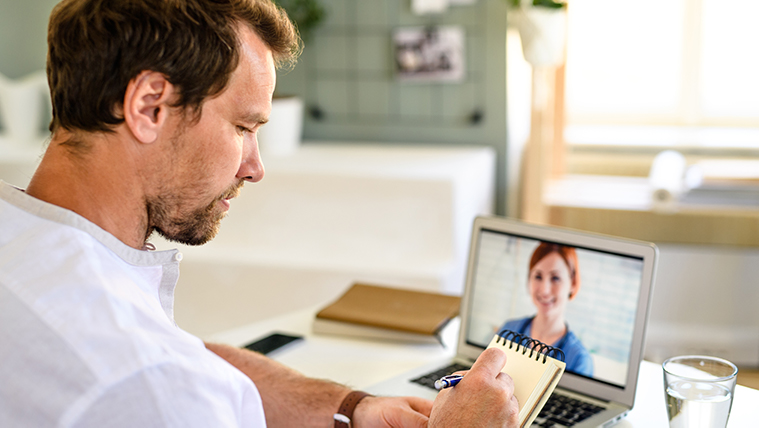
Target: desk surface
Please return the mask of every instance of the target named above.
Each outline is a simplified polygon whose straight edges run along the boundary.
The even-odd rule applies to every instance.
[[[329,379],[345,384],[357,389],[364,388],[424,364],[451,357],[454,353],[454,348],[445,349],[438,345],[426,344],[401,344],[389,342],[347,339],[335,336],[315,335],[309,329],[315,312],[316,308],[287,314],[214,335],[210,340],[239,346],[275,331],[303,334],[307,340],[272,357],[308,376]],[[662,383],[662,372],[658,364],[645,361],[642,363],[634,410],[615,427],[623,428],[632,427],[648,428],[668,427]],[[737,386],[728,428],[752,426],[756,423],[754,407],[759,401],[759,390]]]

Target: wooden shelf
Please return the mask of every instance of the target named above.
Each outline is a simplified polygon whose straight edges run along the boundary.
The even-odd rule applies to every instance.
[[[645,177],[636,177],[567,175],[562,179],[550,181],[544,193],[543,201],[546,207],[548,224],[654,242],[690,244],[709,244],[739,246],[759,246],[759,207],[740,206],[675,204],[662,211],[651,203],[651,190]]]

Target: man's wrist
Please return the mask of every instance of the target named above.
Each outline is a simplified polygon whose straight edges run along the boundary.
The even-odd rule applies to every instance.
[[[339,407],[338,412],[333,415],[334,423],[334,428],[348,428],[353,426],[352,422],[355,409],[358,404],[365,398],[372,395],[362,391],[351,391],[343,400]]]

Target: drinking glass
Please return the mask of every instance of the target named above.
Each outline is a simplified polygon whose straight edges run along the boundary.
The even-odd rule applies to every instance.
[[[670,358],[663,363],[665,396],[670,428],[723,428],[727,425],[732,403],[738,369],[733,363],[717,357],[688,355]]]

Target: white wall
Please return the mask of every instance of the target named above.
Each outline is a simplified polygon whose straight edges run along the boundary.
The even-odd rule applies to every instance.
[[[661,257],[654,292],[645,354],[649,360],[659,361],[677,354],[692,353],[716,355],[726,358],[740,365],[759,366],[759,249],[709,246],[692,246],[659,244]]]

